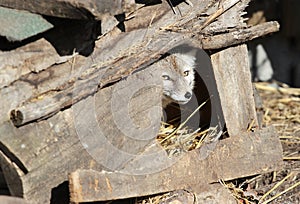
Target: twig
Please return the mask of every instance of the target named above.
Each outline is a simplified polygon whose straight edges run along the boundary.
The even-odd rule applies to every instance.
[[[194,116],[197,111],[199,111],[199,109],[203,107],[208,101],[209,99],[210,101],[210,98],[208,99],[204,102],[197,108],[196,108],[190,116],[182,123],[177,127],[179,128],[177,128],[169,135],[160,142],[162,143],[170,138],[174,135],[188,122],[190,118]]]
[[[224,3],[223,4],[214,14],[210,15],[203,25],[200,28],[200,30],[202,30],[217,18],[229,9],[239,2],[241,0],[226,0],[222,2]]]
[[[300,185],[300,181],[298,182],[297,183],[293,185],[281,192],[277,194],[271,198],[266,201],[265,201],[261,204],[266,204],[272,201],[285,193],[295,188]]]
[[[270,193],[276,189],[286,180],[293,175],[294,175],[294,172],[292,172],[289,174],[279,182],[272,188],[261,197],[260,200],[261,201],[267,197]],[[266,201],[261,204],[265,204],[271,201],[270,199]]]

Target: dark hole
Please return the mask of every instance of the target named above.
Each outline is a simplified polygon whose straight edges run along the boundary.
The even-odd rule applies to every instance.
[[[69,199],[70,194],[69,189],[69,185],[68,181],[66,181],[64,182],[58,186],[52,189],[51,194],[51,198],[50,203],[53,204],[69,204],[70,202],[70,197]]]

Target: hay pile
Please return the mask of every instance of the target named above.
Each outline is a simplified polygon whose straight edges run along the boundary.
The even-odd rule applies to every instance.
[[[194,129],[186,125],[189,120],[210,100],[208,99],[195,109],[182,123],[177,126],[165,122],[161,122],[159,133],[158,132],[157,140],[162,146],[166,151],[170,157],[174,156],[178,156],[185,152],[200,148],[204,143],[208,143],[215,142],[218,140],[222,133],[221,131],[218,131],[218,126],[214,127],[210,127],[202,130],[201,128]],[[173,121],[176,125],[180,121]]]

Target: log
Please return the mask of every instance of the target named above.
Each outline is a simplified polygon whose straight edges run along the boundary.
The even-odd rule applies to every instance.
[[[30,11],[30,12],[44,15],[53,16],[64,18],[79,19],[89,19],[93,18],[100,19],[106,15],[115,15],[120,14],[124,12],[128,12],[132,11],[135,7],[135,2],[131,0],[121,0],[117,1],[103,0],[99,1],[95,0],[87,0],[83,1],[79,0],[57,0],[49,2],[50,1],[45,0],[37,2],[32,0],[25,0],[21,2],[17,1],[3,0],[0,3],[1,6],[11,8]]]
[[[192,0],[194,7],[182,2],[173,8],[180,11],[176,16],[166,1],[141,7],[133,12],[125,14],[116,28],[109,23],[107,34],[99,36],[95,44],[94,52],[89,56],[76,55],[64,63],[57,63],[57,55],[44,40],[45,47],[39,52],[37,62],[32,64],[35,55],[22,55],[20,64],[15,67],[22,67],[22,72],[12,72],[12,78],[6,76],[0,91],[1,98],[0,113],[1,167],[8,182],[10,191],[16,196],[21,196],[33,203],[49,203],[51,198],[60,187],[66,185],[69,173],[78,170],[78,178],[82,177],[79,169],[94,169],[93,175],[102,179],[107,176],[114,186],[118,185],[118,176],[128,182],[131,189],[135,182],[146,178],[147,188],[143,192],[141,186],[135,186],[133,193],[117,194],[108,195],[109,189],[101,198],[92,189],[90,199],[106,199],[149,194],[173,190],[178,187],[184,188],[195,185],[197,181],[205,185],[220,178],[231,179],[241,176],[246,176],[275,169],[279,160],[280,148],[276,137],[269,139],[274,130],[267,129],[250,129],[255,133],[246,133],[248,124],[256,124],[256,116],[252,92],[248,91],[250,82],[248,66],[246,62],[247,53],[244,45],[225,49],[212,54],[213,69],[230,138],[219,143],[215,154],[204,160],[202,149],[188,154],[178,160],[169,159],[161,147],[155,144],[154,137],[160,122],[161,93],[156,80],[162,78],[153,69],[157,60],[164,54],[176,46],[185,42],[201,49],[204,36],[235,31],[246,27],[241,16],[249,1],[239,1],[203,29],[199,29],[223,4],[209,0],[200,1]],[[68,6],[60,3],[65,1],[61,0],[56,6],[62,6],[61,16],[69,14],[83,18],[90,15],[90,11],[78,14],[77,5],[74,13]],[[49,12],[54,11],[57,1],[49,3]],[[244,157],[252,154],[251,161],[257,160],[251,166]],[[28,45],[8,53],[20,54]],[[219,158],[228,160],[233,166],[226,166]],[[76,193],[76,198],[85,195],[85,189]],[[37,48],[42,41],[31,43],[32,48]],[[49,47],[49,60],[44,64],[43,59],[48,58],[47,51]],[[11,63],[7,63],[4,70],[10,70]],[[98,17],[103,21],[102,14],[91,14]],[[30,60],[30,70],[25,66]],[[79,8],[88,7],[84,2]],[[24,5],[33,6],[27,0]],[[229,107],[233,104],[243,108]],[[238,91],[242,83],[241,96]],[[214,170],[207,172],[204,167]],[[230,91],[234,86],[234,96]],[[238,110],[237,116],[231,113]],[[68,36],[59,40],[68,40]],[[74,179],[75,184],[82,184]],[[269,164],[265,163],[267,155]],[[198,180],[205,177],[203,181]],[[236,55],[236,59],[231,56]]]
[[[74,105],[71,109],[67,109],[46,120],[29,124],[20,128],[16,128],[8,121],[0,124],[1,142],[6,146],[1,148],[0,162],[11,193],[16,196],[21,196],[33,203],[49,203],[53,188],[57,187],[67,180],[68,173],[80,168],[90,168],[98,170],[119,170],[155,139],[160,124],[161,110],[160,106],[161,100],[160,78],[161,74],[153,67],[134,74],[115,85],[105,88],[100,92]],[[136,83],[143,85],[135,87]],[[133,88],[138,88],[134,93]]]
[[[0,52],[0,62],[1,60],[0,69],[0,88],[6,87],[12,85],[16,81],[20,79],[24,79],[25,80],[27,76],[31,73],[36,74],[56,64],[60,64],[67,61],[73,56],[59,56],[51,44],[44,39],[41,39],[17,49],[10,51],[4,52]]]
[[[129,75],[133,72],[141,69],[151,63],[172,48],[178,45],[180,41],[190,37],[195,46],[201,48],[201,43],[194,41],[202,39],[197,38],[193,40],[193,33],[186,33],[182,34],[166,32],[164,28],[161,32],[156,32],[156,29],[151,29],[147,28],[119,35],[115,38],[109,35],[102,38],[98,43],[101,49],[95,51],[92,57],[86,58],[82,58],[76,59],[76,63],[73,63],[72,70],[74,77],[70,78],[66,77],[65,81],[59,81],[59,86],[54,83],[50,84],[47,80],[47,86],[52,88],[42,91],[38,90],[38,94],[31,97],[24,101],[16,107],[11,110],[10,115],[12,122],[17,126],[21,126],[31,122],[49,117],[56,113],[62,109],[69,107],[73,104],[93,94],[106,85],[113,83]],[[71,67],[64,64],[49,68],[48,74],[42,72],[40,75],[46,75],[59,72],[67,74]],[[199,23],[191,20],[195,17],[195,13],[187,17],[184,22],[182,18],[177,21],[174,26],[179,26],[186,21],[194,23],[186,23],[192,28]],[[136,22],[136,18],[133,22],[125,24],[129,29],[133,29],[132,26]],[[33,83],[30,75],[24,77],[29,84]],[[220,43],[215,48],[222,46],[229,46],[229,44]],[[158,20],[153,24],[161,24],[163,20]],[[112,48],[114,43],[118,43],[118,47]],[[125,51],[133,54],[124,56]],[[203,45],[208,46],[207,41],[204,41]],[[128,45],[128,42],[134,42],[134,45]],[[112,55],[114,59],[107,60]],[[33,78],[44,78],[40,76],[36,76]],[[77,94],[73,95],[75,88]],[[219,29],[219,27],[214,26],[214,29]],[[237,42],[231,41],[232,45]],[[39,83],[39,86],[46,86],[44,85]],[[183,8],[187,11],[190,8]],[[78,72],[83,69],[85,72]],[[165,16],[170,16],[170,14],[165,14]],[[145,38],[145,34],[150,37]],[[116,52],[121,54],[116,56]],[[66,69],[64,73],[61,69]],[[98,61],[102,63],[94,63]],[[233,37],[236,34],[232,33]],[[239,10],[245,6],[243,5]],[[204,18],[203,20],[199,22],[204,22]],[[104,54],[103,51],[108,52]]]
[[[156,158],[156,160],[145,160],[142,154],[133,163],[142,165],[140,167],[129,163],[128,169],[124,169],[120,172],[113,172],[89,170],[80,169],[70,174],[69,178],[71,201],[75,203],[86,202],[110,200],[154,194],[179,189],[194,189],[197,191],[198,186],[203,187],[209,183],[218,182],[219,179],[228,180],[239,178],[279,169],[282,164],[282,148],[274,127],[269,127],[253,133],[245,133],[238,137],[234,137],[220,141],[215,150],[209,157],[203,160],[199,159],[201,157],[200,152],[196,150],[189,152],[180,158],[169,158],[166,156],[162,158]],[[149,166],[156,168],[156,171],[149,174]],[[157,150],[157,148],[153,148],[153,155]],[[138,172],[133,170],[135,169],[142,169]],[[146,153],[151,154],[151,151]]]
[[[240,30],[230,32],[230,33],[221,34],[217,35],[204,37],[202,41],[203,49],[207,49],[211,50],[214,49],[218,49],[227,47],[243,43],[265,35],[279,31],[279,26],[278,22],[274,21],[270,22],[263,23],[255,26],[254,26]]]

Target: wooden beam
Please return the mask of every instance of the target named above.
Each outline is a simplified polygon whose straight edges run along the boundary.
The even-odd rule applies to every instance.
[[[214,75],[216,80],[216,83],[219,94],[225,122],[228,132],[230,136],[236,136],[240,137],[240,133],[246,131],[251,125],[255,128],[259,127],[255,106],[255,102],[253,96],[253,92],[248,57],[248,51],[246,45],[239,45],[241,46],[231,47],[223,50],[212,55],[211,57]]]
[[[280,27],[279,23],[275,21],[271,21],[247,28],[235,31],[230,32],[228,33],[211,36],[207,36],[202,39],[202,43],[203,49],[219,49],[235,45],[240,44],[271,33],[278,32]]]
[[[282,148],[278,137],[274,128],[270,127],[251,133],[244,133],[239,137],[235,137],[220,141],[216,148],[207,159],[201,160],[200,151],[196,150],[190,152],[179,158],[171,159],[167,157],[159,158],[161,166],[155,166],[154,160],[145,160],[138,162],[138,158],[133,163],[142,165],[138,166],[128,164],[128,168],[118,172],[114,172],[87,170],[80,169],[70,174],[69,178],[71,199],[74,203],[110,200],[140,196],[159,193],[179,189],[191,189],[195,186],[207,185],[209,183],[216,182],[220,179],[229,180],[267,172],[280,169],[282,162]],[[143,166],[149,166],[157,169],[157,171],[150,174],[146,170],[137,174],[127,174]],[[174,164],[166,168],[165,164],[170,164],[170,162]],[[158,150],[154,148],[152,153]]]
[[[4,195],[0,196],[0,202],[3,204],[29,204],[29,202],[23,199],[17,197],[7,196],[2,196]]]

